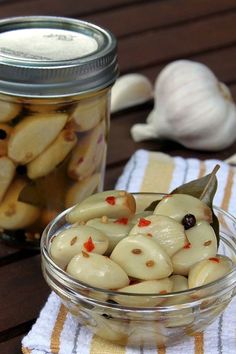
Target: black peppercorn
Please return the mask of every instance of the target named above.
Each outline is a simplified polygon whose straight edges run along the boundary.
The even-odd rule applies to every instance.
[[[4,129],[0,129],[0,139],[2,140],[6,139],[7,135],[6,131]]]
[[[192,214],[187,214],[183,217],[182,221],[183,227],[184,225],[185,230],[187,230],[192,227],[196,224],[196,219],[194,215]]]
[[[18,165],[16,169],[16,171],[19,175],[23,175],[26,174],[27,170],[26,166],[22,165]]]

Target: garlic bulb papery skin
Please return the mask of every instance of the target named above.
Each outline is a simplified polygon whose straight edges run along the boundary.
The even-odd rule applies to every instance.
[[[225,148],[231,145],[236,139],[236,107],[234,103],[229,90],[224,84],[219,82],[217,78],[209,68],[203,64],[187,60],[179,60],[169,64],[164,68],[156,79],[154,93],[154,108],[147,118],[147,124],[136,124],[131,129],[131,135],[135,141],[139,141],[156,138],[167,138],[178,142],[188,148],[202,150],[217,151]]]
[[[141,74],[135,73],[127,74],[122,76],[118,78],[112,88],[111,93],[111,113],[114,113],[120,110],[144,103],[153,99],[153,86],[151,82],[148,78]]]

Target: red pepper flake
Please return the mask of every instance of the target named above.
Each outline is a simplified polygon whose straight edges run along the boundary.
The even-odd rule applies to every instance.
[[[91,236],[90,236],[87,241],[87,242],[84,243],[84,248],[89,252],[91,252],[95,247],[95,246],[92,240]]]
[[[151,221],[144,218],[140,218],[139,220],[138,227],[145,227],[151,224]]]
[[[213,262],[220,263],[220,259],[215,257],[210,258],[208,259]]]
[[[108,196],[105,200],[107,203],[113,206],[116,204],[116,198],[113,196]]]
[[[190,249],[191,248],[191,244],[192,243],[188,242],[182,247],[185,249]]]
[[[128,218],[127,217],[123,217],[121,218],[120,218],[114,221],[114,223],[116,223],[126,225],[128,224]]]
[[[160,294],[164,294],[162,295],[169,293],[165,290],[162,290],[158,293]]]
[[[82,158],[81,156],[77,162],[78,165],[82,163],[84,160],[83,156]]]
[[[83,257],[88,258],[90,257],[88,253],[87,253],[82,250],[82,253]]]

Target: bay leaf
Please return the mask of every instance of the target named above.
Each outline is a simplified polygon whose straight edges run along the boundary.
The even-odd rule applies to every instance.
[[[212,211],[213,221],[211,225],[213,228],[216,235],[217,241],[217,245],[219,246],[220,237],[219,234],[219,223],[218,219],[214,213],[213,208],[213,201],[217,188],[217,182],[216,173],[220,166],[216,165],[212,172],[205,176],[198,179],[193,180],[178,187],[173,190],[170,194],[187,194],[197,198],[201,200],[210,207]],[[161,200],[156,200],[151,203],[145,210],[149,211],[153,211]]]

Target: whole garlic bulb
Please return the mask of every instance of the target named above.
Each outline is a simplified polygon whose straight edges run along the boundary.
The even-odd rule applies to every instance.
[[[140,141],[153,138],[167,138],[176,141],[189,148],[203,150],[218,150],[226,148],[236,140],[236,107],[232,99],[229,89],[222,83],[220,83],[212,71],[206,66],[200,63],[187,60],[178,60],[167,65],[161,72],[157,78],[155,83],[154,102],[154,108],[147,118],[147,124],[137,124],[132,127],[131,132],[132,136],[135,141]]]

